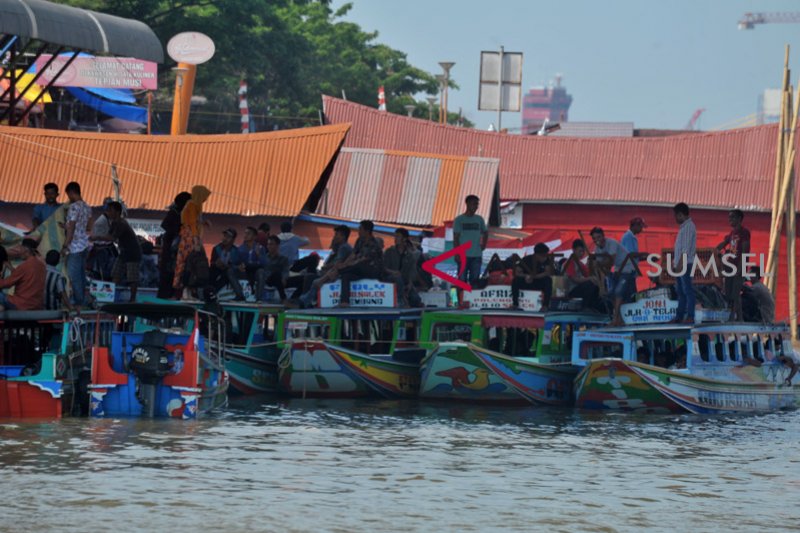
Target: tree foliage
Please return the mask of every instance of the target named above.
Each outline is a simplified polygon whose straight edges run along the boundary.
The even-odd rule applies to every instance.
[[[172,36],[183,31],[200,31],[215,41],[216,52],[212,60],[198,68],[195,92],[209,100],[202,112],[230,112],[228,126],[238,124],[237,90],[242,76],[247,80],[250,111],[256,116],[266,115],[270,118],[258,129],[295,127],[317,122],[321,93],[339,96],[344,92],[348,100],[376,107],[378,86],[384,85],[389,112],[405,114],[404,105],[413,101],[420,110],[416,115],[427,118],[427,105],[423,96],[437,94],[438,84],[434,76],[410,64],[405,53],[378,42],[378,32],[366,32],[356,24],[345,19],[352,5],[348,3],[334,12],[328,0],[61,0],[64,3],[143,21],[151,27],[165,45]],[[161,100],[170,101],[174,76],[169,69],[162,67],[160,76]],[[190,130],[207,131],[220,128],[206,124],[193,122]]]

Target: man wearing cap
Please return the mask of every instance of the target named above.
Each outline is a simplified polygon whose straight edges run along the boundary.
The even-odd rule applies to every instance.
[[[629,229],[623,236],[620,243],[630,254],[639,254],[639,248],[637,235],[642,232],[643,228],[648,227],[642,217],[636,217],[630,220]]]
[[[245,300],[242,288],[235,271],[235,267],[240,263],[238,248],[234,245],[237,235],[236,229],[230,228],[223,231],[223,240],[212,249],[210,273],[210,283],[218,293],[228,283],[234,292],[237,300]]]
[[[43,308],[45,295],[46,267],[39,257],[37,249],[38,243],[32,239],[26,238],[21,241],[20,256],[24,261],[14,269],[9,277],[0,280],[0,290],[13,287],[15,292],[12,296],[0,291],[0,310],[37,310]]]

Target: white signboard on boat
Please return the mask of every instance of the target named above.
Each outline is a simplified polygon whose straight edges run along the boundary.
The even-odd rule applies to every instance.
[[[363,279],[351,282],[351,291],[349,303],[351,307],[396,307],[396,301],[395,284],[368,279]],[[319,307],[324,308],[336,307],[339,303],[341,288],[341,280],[332,283],[324,284],[319,291]]]
[[[449,291],[437,290],[433,290],[427,291],[418,292],[423,305],[428,308],[444,308],[448,307],[448,303],[450,296]]]
[[[469,292],[465,291],[462,297],[463,302],[469,305],[470,308],[485,309],[509,309],[513,304],[511,286],[507,285],[490,285],[481,290],[475,289]],[[519,296],[519,305],[522,310],[529,311],[540,311],[542,307],[542,291],[522,290]]]
[[[668,322],[672,320],[676,317],[678,301],[660,297],[642,299],[633,303],[623,304],[620,309],[621,316],[625,324],[651,324]]]

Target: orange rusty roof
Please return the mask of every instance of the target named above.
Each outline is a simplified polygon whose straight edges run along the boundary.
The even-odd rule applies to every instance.
[[[389,223],[423,226],[438,226],[446,220],[452,220],[463,211],[466,196],[473,194],[482,199],[478,213],[488,220],[498,177],[499,160],[495,159],[358,148],[343,148],[340,152],[327,185],[327,196],[317,206],[318,213],[358,220],[365,219]]]
[[[42,188],[45,182],[55,181],[62,189],[70,181],[80,182],[85,200],[91,204],[100,204],[104,198],[113,195],[111,164],[116,164],[121,184],[121,196],[129,208],[161,210],[170,203],[177,193],[196,184],[205,185],[213,192],[205,206],[207,212],[252,215],[295,216],[301,211],[326,168],[342,144],[349,124],[334,125],[264,133],[213,135],[159,136],[75,132],[26,128],[0,127],[0,182],[2,186],[2,200],[7,202],[38,203],[42,201]]]
[[[323,106],[327,122],[352,124],[345,142],[346,147],[415,151],[463,156],[491,157],[500,159],[500,199],[551,203],[570,202],[647,205],[670,205],[685,201],[694,207],[733,208],[761,211],[770,210],[776,156],[777,124],[732,130],[661,137],[605,138],[577,138],[502,134],[446,125],[384,112],[351,102],[323,95]],[[796,171],[800,171],[800,161],[796,161]]]

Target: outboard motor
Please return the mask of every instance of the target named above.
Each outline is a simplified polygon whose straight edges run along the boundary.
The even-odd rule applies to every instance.
[[[134,347],[131,354],[129,369],[137,377],[137,397],[142,404],[142,416],[153,418],[155,414],[156,392],[157,385],[162,381],[164,376],[170,374],[172,367],[169,361],[168,352],[165,348],[167,334],[159,331],[153,330],[144,333],[142,342]]]

